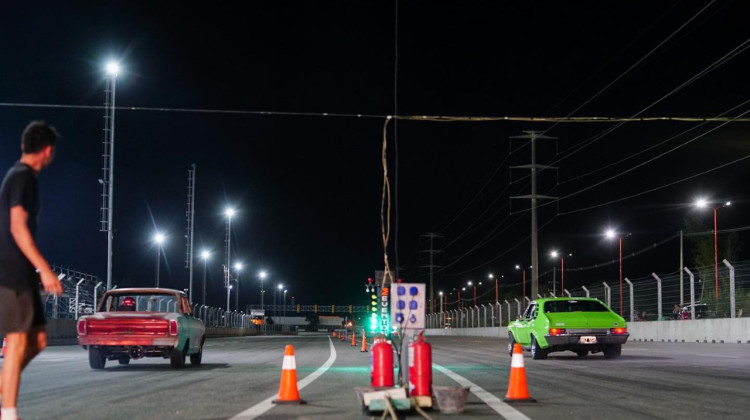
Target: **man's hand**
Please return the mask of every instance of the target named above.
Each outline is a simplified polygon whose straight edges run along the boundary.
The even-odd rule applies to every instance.
[[[40,275],[41,281],[45,291],[50,294],[53,294],[59,296],[63,293],[63,287],[56,274],[50,269],[45,269],[40,271]]]

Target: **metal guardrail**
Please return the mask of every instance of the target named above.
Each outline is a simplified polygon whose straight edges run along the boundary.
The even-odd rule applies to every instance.
[[[685,268],[683,276],[676,273],[660,276],[655,273],[646,277],[632,280],[624,277],[622,292],[622,311],[620,311],[620,288],[618,282],[602,282],[598,285],[562,291],[565,296],[594,297],[600,299],[629,322],[712,318],[717,319],[726,318],[730,319],[750,316],[750,262],[745,261],[734,265],[724,259],[720,277],[720,292],[717,298],[714,292],[714,267]],[[496,302],[485,302],[427,314],[426,328],[470,328],[507,326],[509,322],[521,315],[529,299],[518,296]],[[555,296],[550,293],[547,297]]]

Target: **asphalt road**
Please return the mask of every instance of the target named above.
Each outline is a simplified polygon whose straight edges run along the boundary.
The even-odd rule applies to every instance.
[[[19,412],[23,419],[225,419],[232,418],[295,419],[369,419],[372,415],[362,410],[353,388],[369,386],[369,353],[360,353],[360,347],[326,337],[301,335],[290,337],[256,337],[213,339],[206,342],[203,366],[174,370],[166,359],[141,359],[123,367],[111,361],[103,371],[90,370],[86,352],[78,346],[51,346],[29,366],[23,376]],[[532,360],[526,353],[525,364],[529,392],[538,402],[506,404],[501,402],[507,391],[510,366],[505,340],[467,337],[433,337],[434,386],[470,385],[472,391],[463,415],[441,414],[437,408],[427,413],[434,419],[460,418],[557,419],[565,418],[588,419],[695,419],[702,418],[743,419],[750,417],[750,344],[654,343],[630,342],[623,346],[623,356],[617,360],[605,360],[601,354],[580,358],[572,353],[552,353],[547,360]],[[285,344],[294,345],[300,395],[308,404],[277,406],[269,403],[278,391]],[[405,418],[422,418],[416,413],[408,413]]]

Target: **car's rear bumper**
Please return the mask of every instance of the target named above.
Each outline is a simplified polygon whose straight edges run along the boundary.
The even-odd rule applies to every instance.
[[[86,336],[79,336],[78,340],[80,346],[142,346],[165,347],[173,347],[178,345],[179,339],[177,336],[154,338],[155,337],[123,337],[101,336],[88,335]]]
[[[612,344],[624,344],[627,340],[630,334],[615,334],[617,335],[603,334],[568,334],[564,335],[546,335],[545,338],[549,345],[555,347],[576,347],[584,349],[587,348],[604,346]],[[582,340],[582,337],[596,337],[596,343],[588,343]]]

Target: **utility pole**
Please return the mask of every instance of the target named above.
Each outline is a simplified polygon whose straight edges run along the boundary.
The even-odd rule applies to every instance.
[[[531,173],[531,194],[529,195],[511,197],[511,199],[530,199],[531,221],[531,262],[532,266],[531,279],[531,295],[534,300],[538,295],[538,269],[539,265],[538,246],[537,199],[557,199],[557,197],[542,195],[537,194],[537,186],[536,177],[538,169],[558,169],[544,165],[538,165],[536,162],[536,139],[557,139],[554,137],[545,136],[539,132],[533,131],[524,131],[525,135],[515,136],[511,136],[510,139],[521,139],[530,140],[531,152],[531,163],[526,165],[514,166],[510,168],[515,169],[530,169]]]
[[[443,251],[434,250],[434,239],[443,237],[434,233],[429,233],[420,236],[429,238],[430,244],[429,250],[424,250],[419,252],[429,252],[429,265],[420,267],[429,269],[429,283],[430,297],[429,302],[430,312],[433,313],[435,312],[434,303],[434,269],[441,267],[434,264],[434,257],[435,253],[439,253]]]
[[[196,165],[193,163],[188,171],[188,178],[187,213],[186,211],[187,219],[186,250],[186,267],[189,271],[189,301],[193,303],[193,261],[194,229],[195,187]]]

